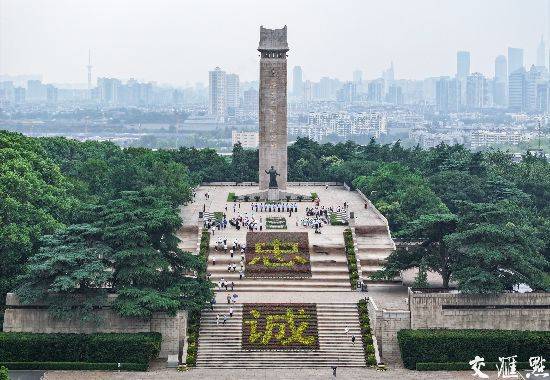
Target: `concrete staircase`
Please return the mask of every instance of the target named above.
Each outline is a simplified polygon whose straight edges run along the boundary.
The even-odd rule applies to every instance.
[[[199,229],[197,225],[183,225],[176,233],[176,235],[180,240],[178,247],[184,251],[193,253],[197,253],[198,249],[198,245],[200,240],[199,233]]]
[[[233,305],[234,312],[233,317],[228,319],[225,325],[221,322],[216,325],[216,315],[228,315],[229,305],[225,304],[214,305],[214,311],[208,310],[202,312],[198,348],[197,367],[228,368],[298,368],[329,367],[335,365],[339,367],[360,367],[365,365],[357,308],[356,304],[334,303],[332,304],[317,304],[317,312],[319,339],[319,350],[286,352],[282,351],[245,351],[241,350],[242,336],[242,304]],[[350,341],[353,334],[356,338],[355,344]],[[349,330],[347,336],[344,330],[347,326]]]
[[[382,225],[378,226],[363,226],[355,228],[356,242],[356,254],[361,264],[362,274],[363,278],[367,279],[371,275],[382,268],[386,259],[395,248],[395,245],[389,234],[386,226]]]
[[[210,253],[210,258],[207,271],[211,274],[211,281],[217,284],[219,280],[223,278],[228,283],[234,282],[235,286],[234,291],[267,291],[346,291],[350,291],[350,284],[346,258],[343,247],[314,245],[310,250],[310,256],[312,277],[308,278],[275,278],[271,279],[261,278],[249,278],[245,277],[240,281],[239,274],[240,253],[231,258],[229,254],[222,251],[215,251],[211,246]],[[229,263],[235,263],[237,266],[237,272],[229,272],[227,269]],[[216,264],[212,265],[211,256],[216,256]]]

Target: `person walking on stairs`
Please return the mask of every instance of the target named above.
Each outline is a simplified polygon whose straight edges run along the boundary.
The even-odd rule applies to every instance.
[[[221,315],[217,314],[216,319],[216,324],[219,325],[220,316]]]
[[[231,306],[229,309],[229,316],[232,317],[233,315],[233,309]]]
[[[352,339],[351,340],[353,345],[355,345],[355,341],[356,339],[355,335],[352,335]]]

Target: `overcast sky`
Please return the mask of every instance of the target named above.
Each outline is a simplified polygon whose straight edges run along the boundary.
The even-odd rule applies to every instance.
[[[288,26],[289,54],[289,74],[294,65],[302,65],[305,79],[316,80],[325,75],[350,80],[354,69],[362,69],[366,78],[376,78],[393,59],[397,78],[419,79],[431,76],[450,75],[456,73],[456,50],[470,50],[472,55],[472,71],[479,71],[492,76],[494,71],[494,58],[499,54],[505,54],[508,46],[525,48],[525,65],[534,63],[541,33],[548,34],[548,0],[275,0],[0,0],[0,74],[42,74],[46,82],[69,83],[85,83],[88,48],[92,51],[93,76],[132,77],[143,80],[182,85],[187,83],[208,82],[208,71],[216,66],[240,75],[241,80],[257,80],[259,26],[275,27]]]

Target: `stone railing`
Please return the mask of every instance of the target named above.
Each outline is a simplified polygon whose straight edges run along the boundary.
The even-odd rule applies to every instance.
[[[409,329],[411,325],[411,320],[410,311],[406,310],[393,310],[379,309],[372,298],[369,297],[367,305],[372,332],[376,338],[378,353],[377,359],[386,362],[399,362],[401,357],[397,337],[397,331],[404,329]]]
[[[299,187],[314,186],[344,186],[348,191],[350,187],[344,184],[346,183],[335,182],[287,182],[287,186]],[[251,186],[258,186],[258,182],[203,182],[200,186],[244,186],[242,187]]]

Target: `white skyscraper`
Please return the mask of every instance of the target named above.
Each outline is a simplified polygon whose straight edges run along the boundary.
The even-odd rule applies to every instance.
[[[226,73],[216,66],[215,70],[209,72],[209,114],[219,119],[224,119],[226,112]]]
[[[236,74],[226,74],[226,108],[237,108],[239,105],[240,96],[239,98],[239,76]]]

